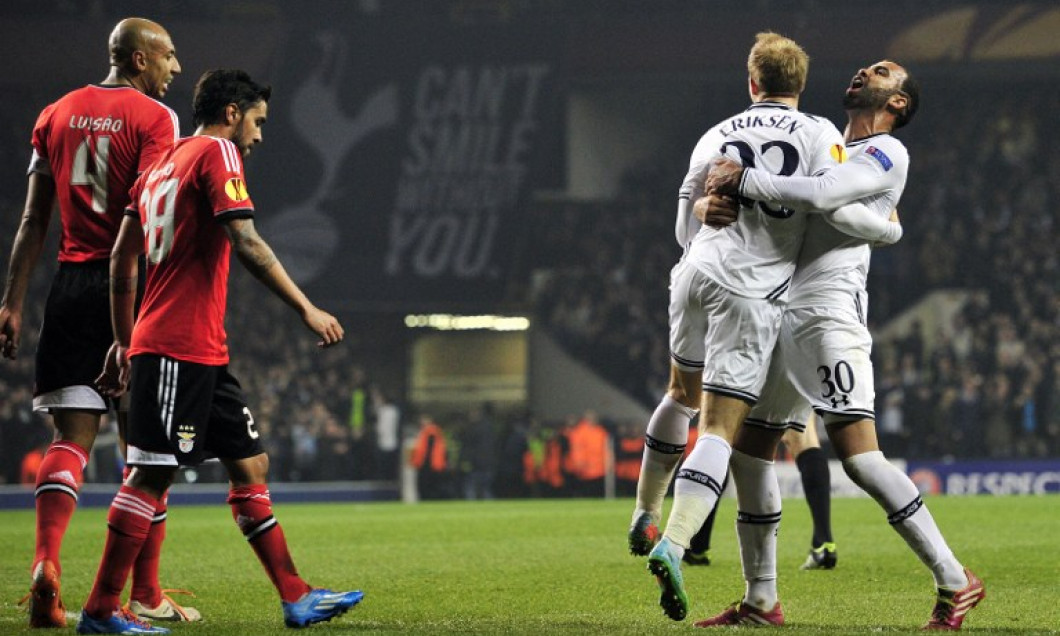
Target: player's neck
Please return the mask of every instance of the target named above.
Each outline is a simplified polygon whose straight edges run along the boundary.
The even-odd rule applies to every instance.
[[[138,85],[134,78],[130,77],[126,74],[117,66],[111,66],[110,71],[108,75],[101,84],[105,86],[128,86],[134,88],[143,92],[142,87]]]
[[[233,127],[219,124],[213,124],[211,125],[201,125],[194,131],[194,136],[207,136],[224,139],[232,140],[232,135]]]
[[[755,103],[760,103],[767,102],[784,104],[793,108],[798,109],[799,97],[797,96],[774,94],[763,94],[754,99]]]
[[[847,110],[848,122],[844,134],[844,138],[846,142],[854,141],[878,134],[889,133],[893,130],[894,116],[884,111],[876,110]]]

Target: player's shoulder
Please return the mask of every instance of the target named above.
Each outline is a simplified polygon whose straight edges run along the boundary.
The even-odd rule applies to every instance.
[[[178,116],[174,110],[162,102],[135,89],[131,89],[123,92],[121,96],[125,99],[128,99],[135,109],[145,115],[152,118],[168,118],[174,122],[175,127],[180,128],[177,126]]]
[[[207,156],[211,156],[213,160],[223,165],[228,172],[241,173],[242,167],[241,154],[238,147],[229,139],[205,135],[198,135],[181,140],[181,142],[189,144],[195,153]]]
[[[902,141],[896,137],[890,134],[882,134],[872,138],[871,142],[876,146],[882,148],[892,151],[896,154],[908,157],[908,150]]]
[[[801,116],[805,119],[806,124],[809,129],[819,134],[836,135],[842,136],[842,134],[833,122],[826,117],[804,111],[798,111]]]
[[[179,119],[175,111],[160,101],[130,86],[118,85],[90,84],[67,93],[54,104],[61,105],[68,109],[72,108],[82,112],[102,115],[107,113],[127,119],[132,123],[144,122],[146,124],[161,121],[172,122],[175,129],[179,129]]]
[[[85,103],[89,100],[88,93],[88,89],[93,85],[87,85],[72,90],[59,97],[47,105],[41,112],[38,119],[43,120],[55,113],[63,109],[76,108]]]
[[[860,149],[865,154],[874,158],[887,170],[894,166],[905,168],[909,162],[909,154],[905,144],[892,135],[885,133],[879,133],[851,142],[848,146],[848,150]]]

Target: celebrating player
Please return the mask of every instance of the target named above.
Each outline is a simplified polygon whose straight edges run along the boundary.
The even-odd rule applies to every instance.
[[[18,353],[24,302],[32,270],[40,257],[54,202],[58,201],[62,231],[58,257],[60,265],[49,293],[36,356],[33,410],[50,413],[57,432],[36,475],[36,550],[33,563],[29,612],[31,627],[61,627],[66,625],[60,587],[62,540],[76,505],[85,467],[108,404],[93,384],[112,340],[107,285],[108,258],[115,241],[130,187],[138,174],[172,145],[180,132],[175,112],[158,102],[181,69],[171,38],[163,27],[146,19],[130,18],[120,21],[109,36],[110,72],[102,83],[77,89],[45,108],[38,118],[32,137],[33,150],[24,215],[13,245],[0,314],[0,351],[13,360]],[[159,552],[165,535],[166,503],[160,500],[154,510],[148,538],[134,568],[130,608],[157,619],[196,620],[202,618],[194,608],[182,608],[163,593],[158,583]]]
[[[890,134],[910,121],[919,106],[919,87],[903,66],[885,60],[857,71],[843,98],[848,117],[844,139],[851,160],[819,177],[781,177],[727,161],[710,172],[707,189],[724,194],[738,194],[758,201],[800,209],[829,210],[858,199],[875,212],[875,216],[861,218],[862,225],[855,239],[828,226],[829,215],[812,218],[793,282],[788,309],[784,317],[775,369],[781,370],[769,391],[779,412],[795,419],[811,406],[823,416],[827,431],[847,474],[883,507],[892,526],[933,574],[938,596],[926,629],[959,630],[966,614],[986,596],[982,582],[955,558],[910,478],[887,461],[879,449],[875,431],[873,371],[870,357],[871,337],[866,325],[867,283],[871,241],[892,242],[900,233],[889,220],[905,186],[909,161],[905,146]],[[756,427],[744,427],[733,446],[754,458],[759,469],[748,473],[745,484],[761,497],[776,480],[771,461],[780,434]],[[780,607],[774,590],[753,589],[749,580],[747,595],[739,603],[697,626],[776,623]],[[745,569],[775,548],[775,531],[741,548]]]
[[[233,516],[280,594],[285,623],[293,628],[328,620],[356,605],[364,595],[359,591],[338,593],[310,586],[297,574],[282,530],[273,515],[266,479],[269,462],[238,381],[227,371],[229,358],[224,323],[230,253],[234,250],[242,265],[300,315],[308,328],[320,337],[319,347],[340,343],[344,330],[335,318],[312,304],[290,277],[253,225],[254,208],[244,180],[243,159],[261,139],[272,89],[255,83],[244,71],[218,70],[205,73],[196,85],[194,99],[195,136],[180,140],[136,181],[111,259],[112,318],[115,338],[99,386],[108,393],[119,394],[130,380],[129,463],[135,468],[112,502],[108,517],[108,535],[99,572],[78,624],[79,633],[124,633],[130,619],[119,611],[118,597],[149,528],[151,511],[166,494],[179,465],[195,465],[212,456],[221,459],[232,483],[228,498]],[[133,327],[137,256],[146,252],[146,285],[140,313]],[[164,629],[147,625],[147,633],[169,633]]]
[[[630,542],[633,548],[636,534],[645,530],[649,541],[671,473],[686,441],[688,419],[696,416],[697,399],[702,392],[702,408],[697,443],[677,473],[674,503],[663,537],[649,553],[648,566],[661,588],[660,604],[671,619],[683,620],[689,608],[681,573],[681,558],[719,497],[729,464],[733,437],[758,397],[777,336],[788,288],[805,230],[806,215],[788,209],[749,202],[733,225],[723,229],[701,226],[692,215],[691,204],[703,192],[703,180],[711,161],[730,152],[750,164],[761,165],[784,174],[814,174],[834,166],[840,158],[843,137],[829,121],[799,112],[797,106],[808,73],[808,56],[795,42],[774,33],[759,33],[748,57],[749,90],[752,106],[712,127],[696,144],[682,190],[677,227],[678,240],[688,248],[671,275],[670,332],[672,367],[670,390],[648,424],[648,443]]]

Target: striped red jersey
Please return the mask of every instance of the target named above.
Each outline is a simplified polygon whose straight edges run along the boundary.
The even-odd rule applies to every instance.
[[[242,159],[238,148],[229,140],[206,136],[194,136],[180,141],[136,181],[131,192],[132,201],[126,214],[138,218],[144,231],[147,268],[145,293],[132,336],[130,355],[149,353],[205,365],[224,365],[229,361],[224,322],[231,248],[223,225],[232,218],[252,218],[254,209],[245,185]]]
[[[129,203],[129,190],[138,175],[170,148],[180,135],[177,115],[167,106],[131,87],[88,85],[67,94],[44,109],[39,116],[32,134],[33,158],[28,171],[49,175],[54,179],[62,226],[58,260],[66,262],[81,262],[108,258],[120,227],[123,210]]]

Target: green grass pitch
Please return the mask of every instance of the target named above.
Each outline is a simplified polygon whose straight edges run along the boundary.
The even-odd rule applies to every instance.
[[[740,597],[743,589],[734,530],[735,502],[723,499],[709,567],[685,567],[686,584],[693,603],[689,619],[678,624],[668,620],[657,606],[657,590],[643,559],[628,555],[624,541],[633,501],[627,499],[425,503],[420,505],[384,504],[277,505],[276,510],[301,573],[313,585],[366,591],[366,601],[345,616],[310,628],[316,634],[626,634],[672,633],[692,630],[692,622],[719,611]],[[809,542],[810,516],[802,500],[786,501],[779,546],[779,585],[789,633],[913,633],[927,619],[935,598],[931,576],[887,524],[881,511],[868,499],[836,499],[832,506],[840,564],[835,571],[799,572]],[[988,598],[966,618],[964,630],[973,633],[1060,633],[1060,498],[1053,496],[995,498],[928,498],[929,506],[959,558],[984,579]],[[279,602],[259,564],[233,523],[227,505],[171,508],[162,566],[163,586],[193,589],[206,622],[174,626],[174,634],[231,635],[284,633]],[[0,511],[0,634],[31,633],[17,601],[26,593],[33,546],[32,511]],[[77,611],[87,595],[101,552],[106,527],[104,509],[82,509],[76,513],[64,545],[64,595],[68,611]]]

